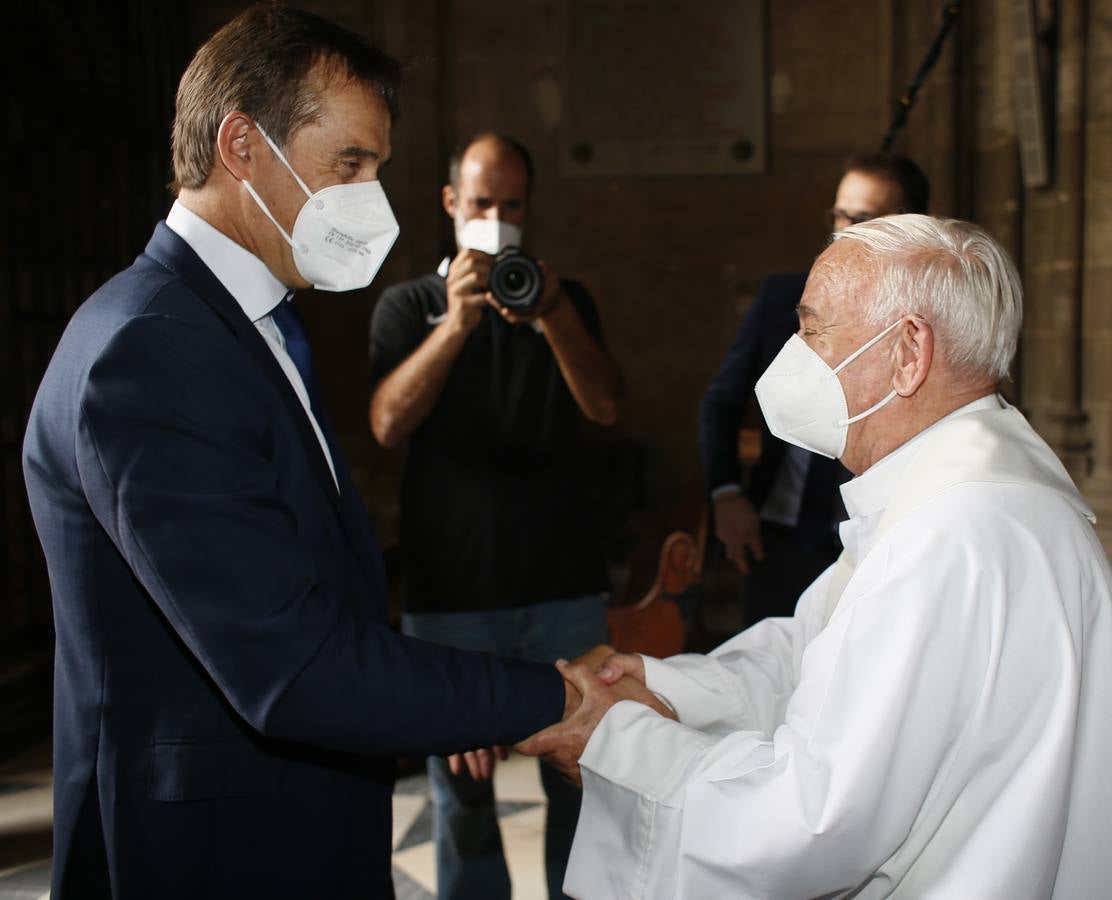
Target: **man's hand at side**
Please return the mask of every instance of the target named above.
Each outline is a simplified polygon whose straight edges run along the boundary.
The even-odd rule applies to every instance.
[[[716,535],[725,547],[727,557],[733,561],[742,573],[749,574],[751,566],[749,552],[756,561],[764,560],[764,555],[759,516],[749,500],[739,493],[731,493],[716,498],[714,502],[714,512]]]
[[[465,769],[474,780],[487,780],[493,776],[495,762],[495,758],[504,761],[508,758],[509,748],[499,745],[489,749],[483,748],[452,755],[448,757],[449,769],[453,775],[459,776]]]

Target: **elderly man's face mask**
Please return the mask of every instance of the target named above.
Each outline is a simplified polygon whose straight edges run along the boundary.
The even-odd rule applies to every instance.
[[[847,401],[838,373],[892,331],[903,320],[898,319],[832,369],[799,335],[792,335],[757,383],[755,390],[765,421],[773,435],[780,439],[826,457],[837,458],[844,452],[849,425],[861,420],[880,409],[897,395],[895,389],[873,406],[854,416],[849,416]]]

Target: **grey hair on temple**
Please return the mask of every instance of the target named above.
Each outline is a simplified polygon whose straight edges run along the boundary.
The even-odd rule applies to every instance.
[[[866,320],[872,324],[885,324],[903,315],[918,314],[931,324],[937,336],[939,350],[954,367],[974,375],[990,375],[997,380],[1005,379],[1015,353],[1022,319],[1022,289],[1018,272],[1005,250],[982,228],[964,221],[913,214],[887,216],[849,227],[833,235],[833,241],[852,240],[863,245],[877,267],[876,291],[866,306]]]

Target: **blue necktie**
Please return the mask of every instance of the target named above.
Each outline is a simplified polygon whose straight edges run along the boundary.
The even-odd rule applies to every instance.
[[[324,423],[312,355],[303,321],[299,312],[287,295],[271,313],[273,320],[283,335],[287,352],[299,373],[309,397],[311,408],[318,423],[324,430]]]

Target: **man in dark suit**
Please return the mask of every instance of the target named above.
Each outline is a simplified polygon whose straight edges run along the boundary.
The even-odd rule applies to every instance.
[[[760,458],[746,479],[742,478],[737,439],[756,382],[800,324],[796,312],[808,274],[782,273],[767,277],[742,323],[718,373],[707,388],[701,404],[699,439],[706,491],[711,499],[716,532],[726,555],[749,579],[743,614],[745,627],[768,616],[791,615],[800,594],[837,556],[840,550],[835,527],[840,507],[836,489],[849,476],[839,464],[778,440],[762,425]],[[900,212],[926,213],[929,200],[929,182],[915,163],[904,157],[882,153],[851,156],[846,162],[833,207],[827,213],[829,226],[835,231],[869,219]]]
[[[562,717],[565,685],[554,667],[440,647],[394,634],[385,624],[383,573],[366,517],[319,405],[306,338],[288,296],[294,288],[346,289],[368,283],[397,229],[376,177],[389,154],[398,66],[348,32],[307,13],[259,4],[220,30],[196,53],[179,86],[173,139],[178,201],[133,265],[104,285],[74,314],[43,380],[30,419],[24,445],[24,477],[52,582],[56,621],[54,899],[101,898],[390,897],[392,755],[440,754],[515,741]]]

